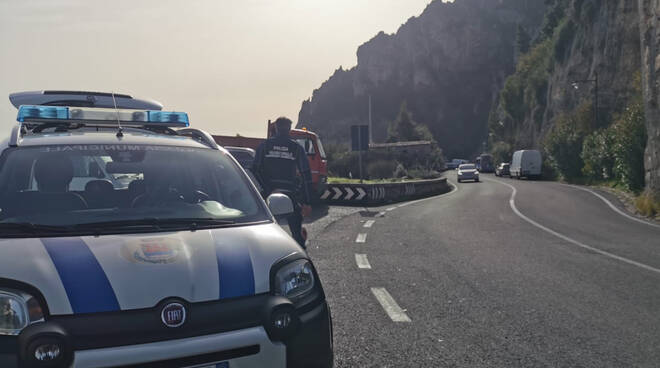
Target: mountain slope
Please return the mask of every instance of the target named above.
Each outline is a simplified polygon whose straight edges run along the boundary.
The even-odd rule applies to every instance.
[[[420,16],[411,18],[393,35],[380,33],[357,50],[358,65],[348,70],[339,69],[303,104],[299,115],[298,126],[306,126],[318,133],[328,142],[348,143],[350,125],[368,123],[368,98],[372,97],[373,135],[374,141],[385,141],[389,123],[394,120],[402,103],[406,102],[415,120],[429,127],[440,147],[450,156],[467,156],[478,152],[487,138],[487,122],[492,103],[507,76],[514,71],[514,46],[518,24],[533,32],[540,24],[544,10],[543,2],[539,0],[457,0],[453,3],[446,3],[436,0],[431,3]]]

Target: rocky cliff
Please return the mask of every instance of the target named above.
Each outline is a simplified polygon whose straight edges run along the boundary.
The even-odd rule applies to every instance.
[[[371,95],[372,105],[373,137],[376,142],[385,140],[389,123],[394,120],[401,105],[405,101],[415,120],[429,127],[435,138],[448,156],[469,156],[481,150],[488,134],[487,123],[492,104],[506,77],[514,71],[516,29],[521,25],[533,34],[541,22],[545,6],[543,0],[457,0],[453,3],[445,3],[437,0],[430,3],[420,16],[411,18],[393,35],[380,33],[357,50],[358,65],[348,70],[340,68],[312,94],[311,99],[304,101],[299,115],[298,126],[305,126],[317,132],[328,142],[348,142],[350,125],[368,123],[368,100]]]
[[[660,201],[660,20],[660,0],[639,0],[639,8],[642,57],[642,84],[645,100],[646,124],[648,139],[645,155],[646,185],[650,192]]]
[[[545,22],[555,22],[548,27],[546,36],[542,34],[530,53],[522,57],[514,74],[508,79],[490,118],[491,142],[503,141],[510,145],[511,149],[542,148],[544,138],[562,113],[574,111],[581,104],[589,104],[591,109],[597,92],[597,121],[593,122],[591,129],[597,129],[608,125],[612,119],[612,115],[624,109],[635,88],[633,81],[640,70],[640,53],[637,0],[619,0],[615,1],[595,0],[555,0],[556,11],[549,10]],[[598,78],[598,91],[595,83]]]

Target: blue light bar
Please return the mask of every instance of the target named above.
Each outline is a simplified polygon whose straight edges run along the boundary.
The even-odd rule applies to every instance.
[[[67,119],[69,115],[68,107],[47,106],[24,105],[20,107],[17,118],[17,121],[22,122],[32,119]]]
[[[152,110],[148,112],[148,121],[151,123],[173,123],[189,125],[189,121],[187,113],[177,112],[170,112],[156,111]]]
[[[79,123],[89,125],[105,125],[116,126],[118,119],[122,125],[133,126],[146,126],[151,125],[169,127],[185,127],[189,126],[189,119],[187,113],[181,112],[166,112],[154,110],[140,110],[97,108],[73,107],[47,106],[33,105],[23,105],[19,107],[17,121],[21,122],[38,123],[42,124],[49,123]]]

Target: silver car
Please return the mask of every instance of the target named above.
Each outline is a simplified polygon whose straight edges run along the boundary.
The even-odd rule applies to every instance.
[[[474,180],[475,182],[479,182],[479,172],[474,164],[463,164],[459,165],[457,173],[457,180],[459,183],[465,180]]]

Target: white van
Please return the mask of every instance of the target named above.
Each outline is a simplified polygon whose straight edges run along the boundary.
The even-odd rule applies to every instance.
[[[510,168],[510,174],[511,178],[516,178],[520,179],[522,177],[533,178],[537,178],[541,177],[542,161],[541,153],[537,150],[520,150],[515,152],[514,151],[512,162]]]

